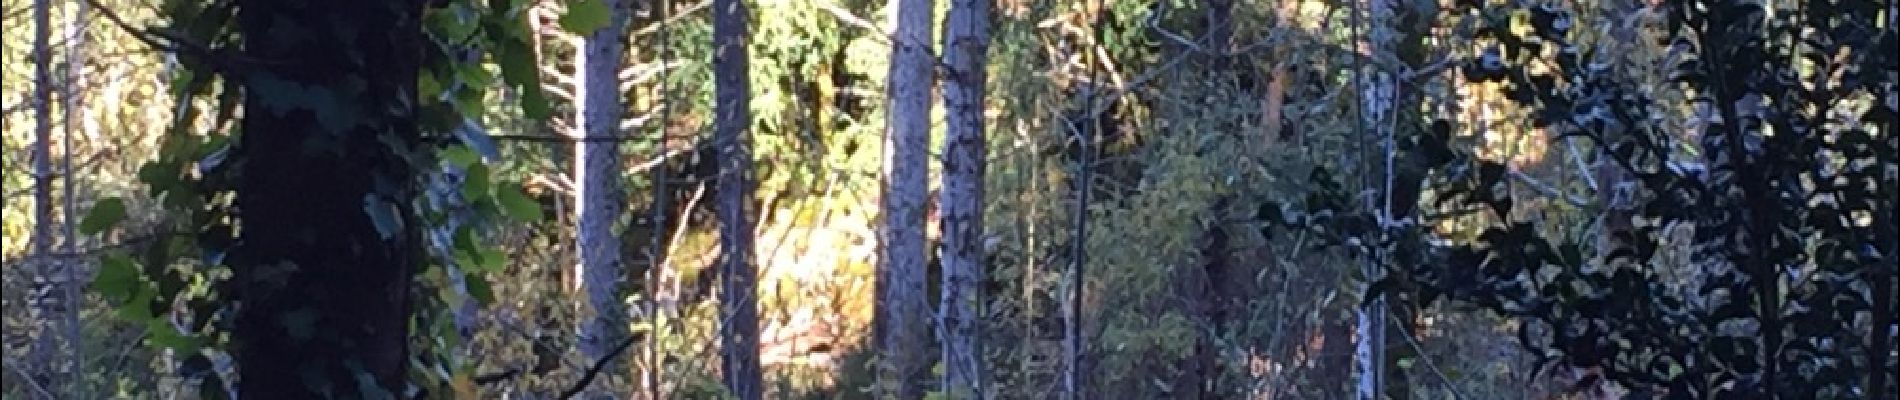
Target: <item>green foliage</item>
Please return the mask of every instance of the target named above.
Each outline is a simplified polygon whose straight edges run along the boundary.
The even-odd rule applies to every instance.
[[[1846,16],[1865,3],[1808,3],[1767,18],[1758,3],[1713,1],[1676,3],[1665,16],[1670,40],[1704,46],[1677,49],[1693,57],[1672,66],[1671,77],[1692,101],[1705,106],[1687,136],[1651,116],[1662,108],[1649,93],[1591,59],[1602,55],[1570,50],[1570,12],[1551,7],[1477,9],[1489,16],[1526,15],[1532,29],[1523,38],[1500,17],[1479,31],[1498,40],[1498,46],[1468,63],[1467,74],[1480,80],[1509,81],[1513,100],[1534,105],[1537,124],[1592,140],[1642,189],[1642,202],[1629,212],[1633,230],[1609,232],[1618,244],[1586,258],[1578,238],[1547,237],[1530,222],[1491,224],[1469,243],[1417,250],[1421,261],[1393,268],[1396,277],[1374,286],[1393,296],[1401,279],[1425,283],[1416,292],[1428,302],[1443,296],[1529,321],[1518,331],[1523,346],[1544,363],[1603,368],[1605,376],[1637,391],[1679,398],[1853,396],[1869,372],[1891,374],[1892,366],[1870,365],[1862,355],[1890,352],[1862,340],[1870,334],[1892,336],[1891,328],[1854,321],[1857,315],[1893,313],[1870,309],[1882,288],[1894,285],[1891,269],[1892,237],[1893,179],[1839,165],[1896,165],[1891,105],[1861,103],[1858,117],[1827,112],[1853,106],[1853,99],[1892,96],[1891,77],[1843,81],[1820,90],[1794,84],[1833,68],[1859,68],[1817,61],[1803,69],[1793,61],[1805,54],[1862,54],[1854,64],[1892,70],[1895,58],[1862,49],[1891,46],[1895,29],[1867,30],[1873,24]],[[1460,156],[1427,163],[1440,172],[1441,203],[1475,207],[1506,220],[1519,200],[1505,188],[1507,165]],[[1695,227],[1693,269],[1704,276],[1686,291],[1671,291],[1659,264],[1668,228],[1685,225]],[[1512,61],[1546,46],[1567,48],[1547,60],[1555,69],[1534,70]],[[1701,160],[1685,160],[1674,138],[1693,137]],[[1863,128],[1841,128],[1831,123],[1882,127],[1884,139]],[[1799,42],[1787,40],[1802,26],[1817,34]],[[1328,224],[1361,237],[1375,229]],[[1403,229],[1392,236],[1424,241],[1422,233]]]
[[[578,0],[569,2],[567,11],[560,17],[559,22],[563,28],[572,33],[579,35],[589,35],[611,23],[608,19],[611,15],[603,0]]]
[[[95,235],[113,227],[125,219],[126,213],[124,201],[118,198],[106,198],[98,201],[80,223],[79,228],[80,232],[87,235]]]

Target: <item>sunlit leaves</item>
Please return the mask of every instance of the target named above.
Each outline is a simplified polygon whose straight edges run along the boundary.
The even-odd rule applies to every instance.
[[[520,221],[527,222],[539,221],[543,218],[540,205],[532,199],[526,196],[526,192],[520,184],[511,182],[498,185],[495,190],[495,198],[505,215]]]

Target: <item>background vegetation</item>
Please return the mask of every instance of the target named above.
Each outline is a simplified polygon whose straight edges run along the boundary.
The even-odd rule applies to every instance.
[[[1663,397],[1680,398],[1884,398],[1894,393],[1897,148],[1895,1],[1657,1],[997,0],[993,5],[988,67],[982,330],[987,398],[1348,398],[1366,375],[1353,361],[1377,357],[1383,398]],[[407,216],[428,255],[413,274],[407,381],[428,398],[547,398],[580,387],[626,399],[727,397],[719,358],[721,257],[716,198],[714,40],[710,1],[635,1],[618,85],[625,105],[616,178],[625,211],[616,222],[632,342],[619,369],[584,379],[597,361],[581,353],[571,131],[579,34],[605,20],[598,1],[457,0],[432,3],[422,16],[428,39],[416,85],[425,158]],[[5,398],[217,398],[236,392],[230,282],[232,146],[251,111],[240,95],[278,90],[232,80],[217,51],[245,41],[225,0],[4,0],[3,106]],[[882,154],[895,1],[755,0],[748,4],[753,236],[764,391],[769,398],[871,398],[877,379],[873,341]],[[938,190],[945,107],[932,110],[931,192]],[[939,220],[926,223],[935,300]],[[1363,354],[1365,315],[1391,322]],[[35,7],[48,9],[49,41],[35,44]],[[37,155],[39,120],[50,121],[50,154]],[[45,47],[51,80],[35,77],[35,48]],[[1074,359],[1063,354],[1069,323],[1080,333]],[[1065,389],[1063,374],[1074,369],[1087,384]],[[43,86],[54,100],[41,107],[33,94]],[[939,27],[951,2],[934,4]],[[1366,313],[1375,297],[1389,312]]]

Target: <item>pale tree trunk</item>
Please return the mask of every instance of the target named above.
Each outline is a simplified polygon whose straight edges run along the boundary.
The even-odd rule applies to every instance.
[[[625,33],[631,14],[631,2],[626,0],[591,0],[604,2],[610,13],[608,25],[584,36],[577,55],[575,80],[576,126],[581,137],[576,138],[573,153],[575,183],[578,188],[575,210],[576,231],[579,259],[576,276],[584,296],[579,348],[587,360],[604,363],[601,369],[612,377],[625,370],[624,363],[607,355],[629,335],[627,310],[621,299],[623,277],[619,240],[612,234],[612,227],[624,205],[618,190],[620,166],[617,138],[623,109],[618,74],[623,61]],[[611,382],[610,378],[596,381]]]
[[[752,162],[749,149],[750,99],[747,42],[747,11],[742,0],[714,0],[714,24],[716,111],[714,143],[717,149],[720,168],[718,176],[716,205],[720,226],[720,243],[724,285],[721,291],[723,370],[726,386],[736,398],[744,400],[761,399],[763,390],[759,357],[759,320],[756,296],[756,270],[753,260],[753,222],[746,209],[752,194],[751,174]]]
[[[1376,195],[1366,197],[1366,209],[1376,214],[1381,232],[1388,224],[1388,214],[1391,209],[1392,161],[1395,155],[1393,127],[1390,120],[1395,109],[1396,88],[1392,75],[1376,65],[1377,60],[1391,58],[1396,49],[1392,40],[1396,34],[1390,25],[1394,10],[1392,0],[1365,0],[1361,5],[1362,21],[1357,21],[1361,36],[1357,47],[1362,59],[1356,77],[1361,103],[1360,115],[1362,127],[1361,134],[1368,137],[1361,143],[1372,151],[1363,152],[1369,159],[1359,161],[1370,168],[1360,174],[1367,180],[1366,188],[1373,189]],[[1385,392],[1386,326],[1389,310],[1383,297],[1357,310],[1358,340],[1355,355],[1355,364],[1358,374],[1357,399],[1382,399]],[[1369,283],[1381,278],[1384,259],[1383,250],[1366,256],[1363,272]],[[1362,239],[1379,240],[1380,235]]]
[[[81,324],[79,320],[84,298],[80,292],[81,278],[79,269],[82,264],[70,254],[76,253],[79,237],[77,231],[75,185],[76,174],[73,157],[76,150],[72,138],[90,123],[86,118],[83,97],[88,88],[83,82],[88,4],[84,1],[74,1],[67,30],[66,79],[61,89],[64,94],[64,125],[62,150],[62,192],[63,208],[61,212],[63,229],[61,251],[67,255],[59,258],[59,270],[63,273],[61,289],[62,320],[71,368],[66,390],[68,396],[83,397],[82,389],[84,357],[81,339]]]
[[[948,82],[943,89],[944,104],[947,109],[948,129],[942,161],[943,185],[940,202],[943,237],[941,299],[942,359],[945,365],[941,390],[952,399],[987,398],[986,385],[988,373],[984,359],[981,309],[986,300],[981,290],[985,277],[983,239],[984,184],[987,152],[983,117],[987,53],[990,40],[990,16],[993,0],[953,0],[944,27],[944,56],[951,69]]]
[[[880,398],[917,399],[924,395],[923,381],[929,376],[927,348],[930,338],[930,321],[926,296],[925,210],[927,199],[929,145],[933,60],[928,47],[931,43],[934,0],[898,0],[895,13],[896,32],[887,80],[887,128],[885,132],[880,245],[875,314],[877,356],[880,361]]]

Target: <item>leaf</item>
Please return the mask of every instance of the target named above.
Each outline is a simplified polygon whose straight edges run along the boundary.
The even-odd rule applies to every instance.
[[[567,12],[558,19],[561,26],[570,32],[581,35],[589,35],[609,25],[611,13],[602,0],[582,0],[569,3]]]
[[[139,287],[140,279],[138,268],[130,258],[122,254],[112,254],[101,260],[100,269],[91,286],[93,290],[99,293],[111,302],[123,302],[130,298]]]
[[[98,200],[92,208],[82,220],[79,228],[82,233],[88,235],[98,234],[116,225],[126,217],[125,205],[122,199],[115,197]]]
[[[487,305],[493,303],[495,299],[493,291],[489,282],[485,277],[469,274],[465,279],[468,294],[473,298],[481,305]]]
[[[151,299],[156,296],[154,290],[143,286],[132,286],[125,304],[119,306],[115,313],[117,317],[125,320],[134,321],[148,320],[154,317],[151,305]]]
[[[480,164],[470,165],[465,175],[464,181],[461,188],[461,193],[464,198],[472,200],[480,198],[486,195],[491,188],[490,176],[487,166]]]
[[[449,146],[441,150],[439,156],[450,165],[459,168],[466,168],[480,161],[480,157],[476,153],[465,146]]]
[[[398,211],[393,203],[382,199],[374,194],[365,194],[363,201],[363,210],[369,217],[382,239],[387,240],[393,238],[396,232],[402,228],[402,222],[398,216]]]
[[[152,345],[173,350],[181,354],[195,354],[201,345],[196,335],[181,334],[165,318],[154,318],[147,321],[148,340]]]
[[[508,182],[497,187],[495,195],[497,203],[501,208],[505,215],[523,222],[534,222],[539,221],[543,218],[539,204],[527,196],[520,183]]]
[[[552,116],[552,109],[546,96],[537,84],[532,84],[527,87],[521,89],[522,96],[519,100],[524,116],[534,121],[544,121]]]
[[[478,261],[478,265],[471,266],[482,272],[495,273],[501,272],[505,266],[506,254],[498,249],[489,247],[477,249]]]
[[[458,373],[452,378],[451,387],[456,399],[474,399],[479,398],[475,385],[470,375],[463,373]]]
[[[546,119],[554,110],[547,105],[547,95],[542,94],[542,84],[534,56],[534,49],[518,38],[506,42],[493,53],[497,64],[502,64],[502,82],[521,90],[521,109],[528,119]]]

